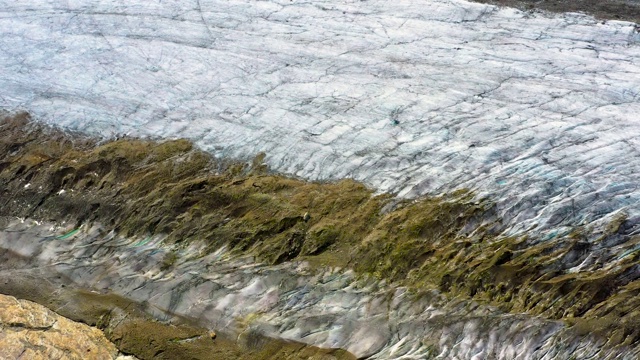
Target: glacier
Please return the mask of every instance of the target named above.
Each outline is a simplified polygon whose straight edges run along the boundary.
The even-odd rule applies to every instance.
[[[346,0],[342,1],[274,0],[54,0],[0,1],[0,110],[27,110],[39,122],[100,137],[186,138],[217,157],[247,160],[262,152],[270,169],[309,180],[328,181],[353,177],[378,191],[409,199],[467,189],[494,202],[506,236],[526,236],[534,243],[557,239],[579,229],[595,244],[611,222],[625,219],[617,234],[625,240],[640,234],[640,26],[630,22],[598,19],[579,13],[552,14],[535,10],[525,11],[457,0]],[[606,348],[598,338],[576,337],[562,322],[521,314],[511,314],[469,301],[423,299],[411,303],[404,290],[360,279],[348,271],[329,270],[310,276],[299,262],[272,266],[222,256],[223,251],[205,255],[210,267],[188,256],[202,249],[188,248],[174,273],[157,271],[164,249],[160,238],[136,248],[132,241],[87,228],[74,242],[50,244],[55,227],[26,220],[0,232],[0,250],[30,260],[19,270],[0,264],[0,273],[10,276],[40,271],[66,275],[75,286],[115,292],[172,313],[203,318],[213,328],[236,326],[237,319],[261,312],[255,328],[266,335],[329,347],[338,346],[371,358],[561,358],[637,358],[638,348]],[[619,260],[638,249],[617,242],[599,244],[592,255],[614,268]],[[565,272],[591,270],[586,262]],[[106,253],[98,251],[104,243],[114,248]],[[130,261],[114,263],[115,257]]]
[[[206,1],[0,1],[0,108],[8,110],[28,109],[36,119],[68,129],[104,136],[184,137],[220,157],[243,159],[264,151],[273,170],[313,180],[329,180],[347,177],[362,181],[378,190],[409,198],[467,188],[496,201],[511,235],[528,233],[547,238],[561,235],[578,226],[598,229],[620,213],[637,225],[640,195],[636,174],[640,173],[640,128],[636,120],[640,111],[640,29],[631,22],[598,20],[578,13],[555,14],[511,9],[456,0],[380,1]]]
[[[60,230],[55,225],[26,220],[14,220],[0,232],[0,258],[8,256],[14,260],[0,262],[0,274],[6,282],[27,283],[85,288],[104,293],[114,292],[145,305],[158,318],[167,321],[176,315],[193,318],[217,331],[229,333],[242,339],[252,332],[329,348],[344,348],[360,359],[473,359],[519,360],[532,359],[637,359],[640,349],[632,346],[610,346],[604,341],[588,334],[578,335],[560,321],[548,320],[523,314],[504,313],[495,308],[459,299],[445,299],[436,292],[418,298],[405,288],[395,288],[371,279],[359,278],[352,272],[329,268],[316,273],[304,263],[290,262],[274,266],[257,264],[250,258],[229,257],[224,249],[207,254],[201,246],[193,245],[182,249],[180,258],[172,271],[161,270],[162,257],[172,249],[162,244],[162,235],[147,241],[120,237],[97,226],[87,227],[65,239],[55,234]]]

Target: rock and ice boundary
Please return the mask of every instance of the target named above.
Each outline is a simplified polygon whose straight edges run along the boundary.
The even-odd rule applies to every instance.
[[[540,243],[502,235],[502,222],[490,200],[476,201],[470,192],[462,190],[440,197],[425,197],[417,201],[401,201],[389,195],[372,196],[372,191],[357,182],[313,183],[269,173],[259,156],[251,164],[218,162],[185,140],[155,142],[135,139],[101,142],[29,122],[26,113],[0,120],[0,280],[0,291],[42,303],[92,325],[128,308],[139,308],[164,321],[177,316],[193,319],[201,326],[227,333],[233,354],[224,358],[253,359],[287,359],[269,351],[293,351],[293,356],[313,352],[348,360],[351,355],[388,359],[438,358],[569,359],[573,356],[617,359],[638,357],[640,332],[636,324],[640,311],[640,275],[638,238],[627,234],[629,220],[618,217],[594,243],[588,243],[579,231]],[[94,306],[84,302],[86,293],[109,299],[116,296],[119,310],[100,300],[89,320],[76,312]],[[178,337],[212,343],[194,328]],[[173,347],[176,337],[164,330],[158,333]],[[120,341],[116,343],[146,344],[148,339]],[[68,291],[85,291],[80,300]],[[250,351],[268,351],[261,357]],[[65,296],[51,303],[50,296]],[[238,348],[250,344],[248,353]]]
[[[310,179],[336,179],[349,177],[407,198],[465,187],[496,199],[511,234],[537,234],[546,239],[564,235],[577,226],[599,228],[623,212],[633,225],[628,233],[637,233],[640,198],[636,174],[640,173],[640,127],[636,126],[640,107],[640,35],[634,23],[596,20],[581,14],[550,15],[453,0],[383,1],[205,1],[156,2],[142,1],[31,1],[27,2],[0,1],[0,108],[28,110],[40,121],[94,134],[188,138],[220,157],[245,158],[266,151],[268,164],[276,170]]]

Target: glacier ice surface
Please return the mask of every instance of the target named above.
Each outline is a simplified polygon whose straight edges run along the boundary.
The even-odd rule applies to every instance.
[[[309,179],[355,178],[377,189],[409,198],[467,187],[495,200],[511,234],[527,232],[550,238],[579,225],[599,226],[622,211],[637,225],[639,199],[637,175],[640,171],[640,34],[632,22],[599,21],[582,14],[551,15],[454,0],[369,1],[237,0],[156,1],[140,0],[0,1],[0,109],[27,109],[39,120],[62,127],[107,136],[119,134],[154,137],[185,137],[218,156],[246,159],[263,150],[272,169]]]
[[[98,227],[85,227],[68,239],[62,240],[56,237],[56,228],[46,223],[38,224],[28,219],[22,222],[14,221],[0,232],[0,251],[21,255],[18,261],[24,263],[17,269],[9,263],[0,262],[0,276],[4,279],[24,278],[25,282],[63,277],[70,287],[88,288],[107,293],[113,291],[120,295],[146,305],[147,311],[164,320],[170,319],[172,314],[190,317],[219,332],[235,336],[252,331],[274,337],[298,341],[327,348],[336,347],[346,349],[359,358],[388,360],[461,359],[481,360],[578,359],[629,360],[639,358],[639,347],[611,347],[587,334],[578,336],[561,322],[520,314],[501,313],[498,309],[459,299],[448,302],[436,293],[426,294],[418,298],[403,288],[392,288],[373,279],[359,278],[352,272],[327,269],[316,272],[299,263],[289,262],[279,265],[256,264],[253,260],[230,257],[224,250],[206,254],[202,245],[194,245],[178,250],[162,245],[162,236],[157,236],[147,242],[119,237]],[[179,259],[170,270],[162,270],[163,259],[170,251],[180,251]]]

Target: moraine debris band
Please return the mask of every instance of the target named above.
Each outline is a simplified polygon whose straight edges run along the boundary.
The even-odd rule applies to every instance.
[[[625,236],[626,218],[613,220],[595,244],[587,243],[585,229],[541,243],[525,237],[505,236],[503,223],[491,198],[480,199],[466,189],[435,197],[425,197],[412,201],[379,194],[351,180],[336,182],[308,182],[270,173],[261,154],[250,164],[217,160],[185,140],[155,141],[135,139],[99,141],[80,135],[70,135],[30,121],[25,113],[2,119],[0,141],[0,186],[2,215],[4,220],[0,240],[4,260],[0,268],[5,277],[26,279],[5,286],[3,291],[31,295],[23,289],[28,279],[64,277],[67,288],[111,294],[145,306],[146,312],[164,322],[178,315],[241,343],[248,337],[294,341],[323,349],[343,349],[358,357],[411,359],[418,358],[475,358],[523,359],[548,357],[563,359],[574,353],[601,358],[634,358],[639,352],[640,331],[635,324],[640,306],[636,237]]]

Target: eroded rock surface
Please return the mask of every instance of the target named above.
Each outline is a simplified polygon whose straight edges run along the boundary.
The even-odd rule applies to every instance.
[[[0,358],[5,360],[22,359],[36,360],[63,359],[86,359],[107,360],[116,359],[120,360],[133,359],[132,357],[121,356],[115,345],[108,340],[100,330],[65,318],[40,305],[30,301],[17,299],[11,296],[0,295]]]

